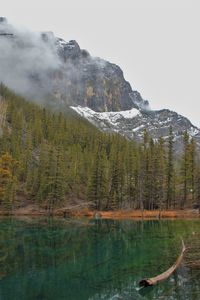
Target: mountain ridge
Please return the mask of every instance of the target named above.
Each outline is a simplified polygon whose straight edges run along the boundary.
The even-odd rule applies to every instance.
[[[182,146],[183,138],[183,132],[188,131],[189,136],[195,139],[198,149],[200,146],[200,132],[198,128],[192,125],[192,123],[186,118],[175,112],[165,109],[154,111],[143,110],[139,110],[135,109],[117,112],[105,112],[101,113],[97,112],[85,107],[76,106],[78,107],[70,107],[80,115],[85,118],[90,122],[101,130],[105,132],[113,132],[118,133],[124,136],[130,140],[135,140],[139,142],[143,142],[143,137],[144,129],[146,129],[152,138],[156,141],[161,137],[165,140],[167,140],[169,136],[169,129],[172,125],[173,130],[175,146],[177,154],[181,150]]]
[[[81,49],[78,43],[74,40],[67,42],[62,39],[57,37],[51,32],[44,32],[34,33],[30,31],[21,31],[8,23],[5,18],[0,17],[0,80],[20,94],[27,96],[31,99],[36,99],[44,104],[49,102],[54,107],[60,106],[63,111],[70,106],[85,118],[92,122],[95,126],[104,131],[117,132],[123,135],[129,139],[141,140],[143,130],[146,128],[154,140],[162,136],[167,139],[169,127],[172,126],[177,150],[180,148],[183,132],[188,131],[191,137],[195,138],[198,147],[200,148],[200,130],[195,126],[186,118],[174,112],[167,109],[157,110],[151,110],[148,101],[143,99],[139,92],[132,88],[129,82],[124,79],[123,72],[120,67],[103,59],[91,56],[87,50]],[[102,118],[98,113],[131,111],[133,109],[138,110],[138,114],[128,118],[119,118],[117,124],[106,122]],[[93,111],[88,119],[85,113],[86,107]]]

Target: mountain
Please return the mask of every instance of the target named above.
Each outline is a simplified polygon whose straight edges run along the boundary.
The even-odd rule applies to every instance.
[[[22,214],[56,214],[66,216],[72,215],[80,216],[80,210],[82,211],[81,215],[93,215],[88,209],[92,210],[151,209],[199,207],[199,195],[198,191],[200,179],[200,163],[196,156],[196,151],[193,141],[187,140],[187,150],[175,163],[164,146],[162,138],[153,144],[146,134],[145,147],[137,142],[130,141],[118,134],[109,134],[100,131],[70,109],[71,114],[57,112],[41,107],[14,93],[4,85],[0,83],[0,214],[8,214],[13,213]],[[114,123],[121,119],[137,118],[140,113],[136,108],[119,112],[94,113],[91,109],[85,108],[85,115],[97,115],[99,119]],[[173,173],[169,179],[169,165]],[[183,177],[183,170],[187,171]],[[170,148],[173,154],[175,149]]]
[[[130,139],[141,140],[144,128],[148,130],[153,139],[157,139],[161,136],[168,138],[169,126],[172,126],[175,137],[175,146],[178,151],[181,144],[183,132],[187,130],[192,138],[193,136],[200,148],[200,130],[196,127],[186,118],[174,112],[167,109],[156,111],[151,110],[148,101],[143,99],[138,91],[134,90],[131,86],[125,79],[122,71],[119,66],[99,58],[93,57],[85,50],[80,48],[77,42],[73,40],[67,42],[62,39],[57,37],[51,32],[47,32],[37,33],[16,28],[9,24],[5,18],[0,17],[0,80],[20,94],[37,101],[50,104],[55,108],[68,109],[69,106],[100,129],[104,131],[117,132]]]
[[[143,134],[145,127],[150,135],[150,136],[157,140],[162,136],[166,141],[168,138],[170,125],[173,129],[175,149],[177,154],[182,148],[183,142],[183,132],[187,129],[189,136],[194,138],[199,149],[200,145],[200,131],[197,127],[193,126],[191,122],[186,118],[180,115],[175,112],[165,109],[157,111],[149,110],[145,110],[133,108],[130,110],[121,111],[117,112],[96,112],[87,107],[80,107],[82,106],[74,107],[72,106],[71,108],[94,125],[103,131],[108,132],[113,132],[118,133],[122,135],[131,140],[142,142],[143,138]]]
[[[0,66],[1,64],[0,78],[7,85],[15,88],[26,96],[30,96],[34,98],[39,98],[51,95],[56,99],[58,104],[87,106],[97,111],[116,111],[130,109],[133,107],[144,107],[148,106],[148,101],[144,101],[137,91],[133,91],[130,85],[124,78],[122,70],[116,65],[99,58],[94,58],[85,50],[81,49],[76,41],[65,42],[63,39],[55,37],[52,32],[32,33],[34,32],[23,32],[11,26],[4,17],[0,21]],[[23,82],[27,87],[29,88],[23,88]]]

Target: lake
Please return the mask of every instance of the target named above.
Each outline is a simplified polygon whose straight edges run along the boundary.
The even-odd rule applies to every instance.
[[[200,232],[200,220],[160,220],[143,221],[125,220],[121,221],[105,220],[29,218],[20,219],[8,218],[1,218],[0,223],[0,300],[7,300],[37,300],[50,299],[80,300],[121,299],[125,300],[156,299],[185,300],[200,299],[200,269],[191,269],[182,264],[174,274],[167,280],[152,288],[138,289],[138,282],[143,278],[157,275],[170,267],[175,261],[181,250],[181,237],[186,243],[192,232]]]

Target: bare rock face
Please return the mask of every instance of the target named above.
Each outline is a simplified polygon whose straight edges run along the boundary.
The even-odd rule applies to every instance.
[[[195,139],[198,149],[200,149],[200,131],[197,127],[193,126],[191,122],[186,118],[180,115],[175,112],[165,109],[156,111],[149,110],[145,110],[133,108],[129,110],[114,112],[97,112],[90,109],[90,108],[78,106],[72,106],[71,108],[84,118],[85,118],[94,125],[102,131],[107,132],[113,132],[118,133],[123,136],[130,140],[135,140],[139,142],[143,142],[143,137],[144,129],[147,129],[149,134],[156,141],[162,136],[166,142],[169,136],[169,130],[170,126],[172,126],[174,137],[174,146],[176,154],[180,154],[182,150],[183,146],[183,134],[186,129],[191,138]]]
[[[7,66],[12,61],[12,67],[6,71],[19,79],[19,75],[23,80],[17,85],[24,92],[22,85],[27,85],[27,78],[31,98],[38,98],[37,89],[42,93],[42,97],[50,95],[57,99],[58,103],[69,105],[77,105],[87,106],[98,111],[115,111],[129,109],[133,107],[143,107],[148,106],[148,101],[144,101],[139,93],[132,90],[131,86],[124,78],[123,73],[119,66],[111,63],[100,58],[93,57],[85,50],[80,48],[79,44],[74,40],[67,42],[60,38],[55,37],[52,32],[33,33],[31,32],[22,32],[10,25],[4,17],[0,17],[0,64],[2,59]],[[9,86],[11,82],[4,80],[5,71],[0,72],[0,80]],[[1,55],[5,55],[6,47],[10,52],[6,52],[6,58]],[[28,91],[25,92],[26,96],[28,95]],[[11,35],[13,39],[8,39]]]
[[[85,50],[81,50],[77,42],[75,41],[70,41],[67,43],[58,38],[57,43],[58,53],[63,63],[55,87],[57,93],[63,101],[69,104],[75,104],[87,106],[97,111],[108,111],[112,110],[115,111],[127,109],[141,105],[148,105],[148,102],[143,100],[139,93],[133,91],[129,83],[124,78],[123,73],[119,66],[108,62],[102,59],[91,57],[89,53]]]
[[[193,136],[200,148],[200,133],[199,129],[192,125],[190,121],[174,112],[166,109],[158,111],[154,111],[150,110],[148,101],[143,99],[138,91],[134,90],[131,86],[124,78],[123,72],[120,67],[114,64],[97,57],[92,57],[87,50],[81,49],[78,43],[74,40],[67,42],[62,39],[57,37],[51,32],[36,33],[28,31],[21,31],[9,24],[5,17],[0,17],[0,80],[12,89],[32,99],[36,99],[41,102],[50,104],[55,108],[61,107],[66,110],[70,106],[100,129],[109,132],[117,132],[125,136],[130,139],[141,141],[144,129],[146,128],[155,140],[161,136],[167,139],[169,127],[172,126],[175,136],[175,143],[178,150],[181,143],[183,131],[187,130],[192,138]]]

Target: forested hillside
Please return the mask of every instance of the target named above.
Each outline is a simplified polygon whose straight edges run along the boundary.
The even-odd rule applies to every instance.
[[[1,84],[0,89],[0,204],[2,210],[12,210],[33,203],[52,212],[56,208],[80,204],[84,204],[91,209],[104,210],[127,208],[163,209],[191,207],[199,203],[200,195],[200,166],[194,140],[190,138],[186,131],[183,137],[184,151],[182,157],[175,158],[173,146],[174,138],[171,130],[169,127],[169,138],[165,140],[161,138],[154,142],[148,135],[148,127],[144,132],[143,141],[140,145],[127,140],[119,135],[102,133],[86,121],[80,118],[70,111],[68,113],[54,112],[49,108],[40,107],[17,95]]]

